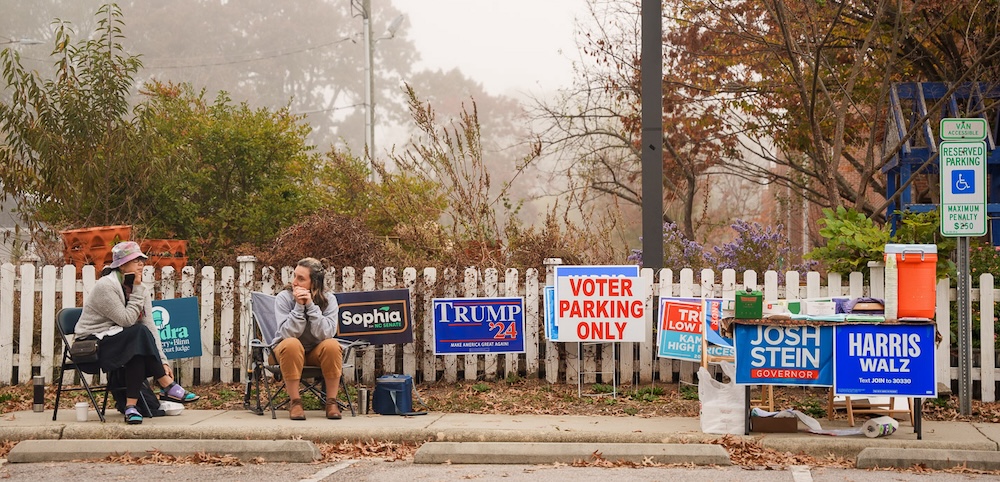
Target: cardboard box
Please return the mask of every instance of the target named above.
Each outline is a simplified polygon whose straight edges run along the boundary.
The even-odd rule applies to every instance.
[[[750,429],[752,432],[767,433],[796,433],[798,430],[798,418],[794,417],[764,417],[750,416]]]

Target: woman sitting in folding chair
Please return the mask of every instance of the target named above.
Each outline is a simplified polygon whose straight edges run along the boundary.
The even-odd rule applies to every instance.
[[[186,390],[174,382],[172,370],[162,349],[158,332],[152,317],[152,291],[141,284],[141,274],[146,257],[136,242],[128,241],[116,244],[112,250],[112,263],[102,271],[102,276],[96,283],[84,303],[81,316],[76,328],[76,338],[100,337],[97,365],[107,373],[123,368],[126,397],[125,421],[129,424],[142,424],[143,417],[135,407],[140,395],[140,387],[152,375],[161,388],[160,398],[185,403],[197,400],[198,396]]]
[[[277,322],[277,333],[270,345],[276,346],[274,350],[290,401],[288,414],[292,420],[306,420],[299,391],[302,372],[306,363],[320,367],[326,387],[326,418],[331,419],[342,419],[341,412],[336,400],[343,363],[341,346],[334,338],[337,334],[337,323],[338,305],[334,295],[323,292],[325,276],[321,262],[313,258],[304,258],[297,263],[291,286],[278,294],[275,300],[275,311]]]

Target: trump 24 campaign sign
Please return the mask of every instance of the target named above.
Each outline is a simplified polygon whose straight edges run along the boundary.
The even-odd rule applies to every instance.
[[[435,350],[435,355],[497,353],[521,353],[525,352],[524,345],[523,298],[515,297],[504,297],[500,298],[462,298],[432,299],[433,311]]]
[[[779,326],[736,324],[734,340],[736,351],[736,384],[828,386],[833,385],[833,326]]]
[[[649,331],[646,319],[645,302],[649,288],[643,279],[637,276],[597,275],[565,276],[560,273],[562,267],[556,266],[556,316],[559,342],[645,342]],[[610,267],[565,267],[570,268],[584,268],[582,272],[592,269],[596,272]],[[631,266],[634,271],[638,274],[637,267]]]
[[[935,333],[933,324],[863,325],[837,325],[835,337],[835,362],[834,389],[835,395],[869,395],[927,397],[937,397],[935,344]]]

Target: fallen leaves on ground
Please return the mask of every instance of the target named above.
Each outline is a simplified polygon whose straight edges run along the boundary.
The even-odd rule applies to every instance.
[[[724,447],[727,451],[733,464],[748,468],[770,467],[783,469],[793,465],[838,467],[853,467],[854,463],[850,460],[838,457],[817,458],[812,456],[778,451],[763,447],[757,440],[740,438],[731,435],[727,435],[713,442]]]
[[[323,461],[334,461],[352,458],[378,458],[389,462],[412,459],[413,455],[420,445],[412,443],[398,443],[387,441],[370,440],[366,441],[345,441],[338,443],[317,443]]]
[[[230,455],[218,455],[201,452],[188,456],[174,456],[156,451],[151,451],[141,455],[135,455],[129,452],[118,455],[110,455],[100,460],[103,462],[130,465],[181,465],[188,464],[222,466],[243,466],[244,462],[237,457]],[[252,463],[262,463],[264,459],[254,458]]]

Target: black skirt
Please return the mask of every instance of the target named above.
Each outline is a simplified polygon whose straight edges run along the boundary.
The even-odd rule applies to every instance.
[[[124,366],[128,361],[137,356],[149,356],[159,360],[159,352],[156,347],[156,341],[149,329],[144,325],[136,324],[114,335],[104,337],[99,343],[98,364],[103,372],[111,372]],[[154,376],[150,372],[147,376]]]

